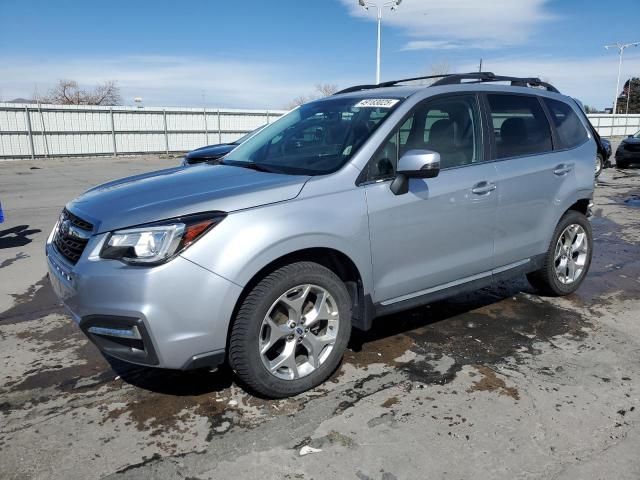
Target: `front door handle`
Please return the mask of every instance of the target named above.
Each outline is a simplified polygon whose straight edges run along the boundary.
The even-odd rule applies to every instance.
[[[472,193],[479,195],[483,195],[488,194],[496,189],[498,187],[493,183],[485,181],[482,181],[475,185],[472,189]]]
[[[554,170],[554,174],[557,176],[563,176],[572,171],[573,167],[573,165],[565,164],[559,164]]]

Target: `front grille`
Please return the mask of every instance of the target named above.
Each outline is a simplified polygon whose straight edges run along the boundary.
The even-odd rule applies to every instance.
[[[634,152],[640,152],[640,144],[625,144],[625,148],[627,151]]]
[[[56,231],[53,239],[53,243],[60,254],[73,264],[76,263],[82,254],[87,244],[93,230],[93,225],[73,214],[66,209],[64,209],[60,217]]]

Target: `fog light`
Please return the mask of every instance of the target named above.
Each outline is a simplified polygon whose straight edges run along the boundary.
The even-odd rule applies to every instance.
[[[142,338],[136,325],[128,329],[118,328],[111,328],[105,327],[93,326],[86,330],[90,333],[97,335],[131,339],[141,340]]]

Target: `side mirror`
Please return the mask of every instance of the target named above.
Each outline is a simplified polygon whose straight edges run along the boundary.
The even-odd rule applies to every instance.
[[[408,192],[409,178],[432,178],[438,176],[440,169],[440,157],[439,153],[428,150],[409,150],[399,159],[397,169],[396,176],[390,186],[391,191],[396,195],[401,195]]]

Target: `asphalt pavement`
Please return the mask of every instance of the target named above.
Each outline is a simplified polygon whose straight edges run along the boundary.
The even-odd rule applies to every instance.
[[[0,479],[184,478],[197,479],[471,479],[640,479],[640,209],[625,201],[640,193],[640,169],[604,170],[596,190],[594,219],[595,250],[591,270],[578,293],[562,299],[540,297],[523,278],[377,320],[371,333],[355,335],[341,367],[325,385],[294,398],[269,402],[242,391],[229,370],[178,372],[132,367],[104,357],[81,333],[53,295],[48,282],[43,251],[45,240],[64,203],[91,186],[115,178],[178,164],[179,159],[147,157],[52,159],[0,163],[0,197],[6,218],[0,233]]]

